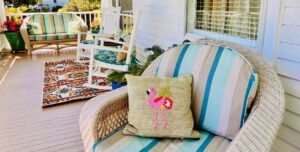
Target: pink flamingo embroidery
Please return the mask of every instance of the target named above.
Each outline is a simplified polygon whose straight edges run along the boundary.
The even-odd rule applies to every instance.
[[[152,107],[153,107],[154,119],[154,128],[158,128],[158,114],[160,114],[161,119],[162,117],[163,124],[163,128],[168,128],[168,124],[166,118],[166,116],[163,110],[165,109],[167,110],[171,110],[173,106],[173,102],[171,98],[170,99],[171,93],[170,89],[169,87],[165,87],[161,89],[160,88],[159,93],[156,88],[151,88],[148,90],[147,91],[148,96],[149,94],[148,101],[148,105]],[[158,92],[158,97],[157,95]]]

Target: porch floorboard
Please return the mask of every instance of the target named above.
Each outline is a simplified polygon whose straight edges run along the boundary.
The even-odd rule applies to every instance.
[[[44,64],[45,61],[56,61],[66,59],[74,59],[76,51],[75,48],[66,48],[57,54],[55,50],[41,50],[33,52],[32,57],[22,54],[13,55],[9,53],[1,54],[0,57],[0,151],[6,152],[11,151],[34,152],[32,151],[51,152],[63,151],[70,152],[79,152],[83,151],[83,145],[80,134],[79,127],[79,115],[82,107],[86,100],[77,101],[45,108],[41,107],[42,103]]]

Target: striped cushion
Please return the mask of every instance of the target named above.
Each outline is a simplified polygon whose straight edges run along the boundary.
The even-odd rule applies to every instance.
[[[243,125],[247,117],[247,108],[250,108],[253,99],[255,95],[258,83],[258,78],[254,68],[249,64],[245,58],[230,48],[215,46],[192,44],[187,44],[172,49],[164,54],[161,59],[160,64],[157,69],[157,76],[164,77],[176,77],[188,74],[193,74],[193,104],[192,106],[196,128],[200,128],[225,137],[231,139],[233,139]]]
[[[67,30],[66,32],[63,20],[63,15],[61,14],[57,14],[53,16],[53,18],[55,25],[54,23],[56,33],[67,33]]]
[[[71,14],[67,14],[69,13],[65,14],[62,14],[62,16],[64,27],[64,31],[67,32],[68,32],[68,26],[69,22],[75,20],[75,16]]]
[[[34,14],[29,20],[28,22],[31,23],[39,23],[41,27],[43,35],[44,34],[46,33],[45,30],[44,18],[43,15],[38,14]]]
[[[155,151],[173,152],[175,151],[186,152],[198,151],[203,152],[203,151],[208,152],[222,152],[226,150],[230,143],[230,141],[226,139],[219,136],[216,136],[208,132],[200,131],[201,137],[200,139],[186,139],[182,140],[178,139],[165,139],[149,138],[134,136],[127,136],[122,134],[123,128],[120,128],[110,135],[94,144],[93,147],[93,152],[114,151],[124,151],[137,152],[139,151],[144,152],[148,151],[153,152]]]
[[[58,34],[50,34],[34,35],[29,35],[29,39],[32,41],[38,41],[53,40],[57,40],[70,39],[74,39],[74,41],[77,37],[77,34],[76,34],[60,33]]]
[[[55,24],[53,18],[54,15],[50,14],[46,14],[42,16],[44,16],[45,33],[46,34],[54,34],[56,33],[55,28]]]

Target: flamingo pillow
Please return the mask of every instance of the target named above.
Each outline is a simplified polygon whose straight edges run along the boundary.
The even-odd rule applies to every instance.
[[[199,133],[193,130],[194,124],[192,113],[190,108],[191,106],[192,77],[191,75],[175,78],[140,77],[128,75],[126,75],[128,85],[129,103],[128,124],[122,133],[129,135],[135,135],[149,137],[179,138],[199,138]]]

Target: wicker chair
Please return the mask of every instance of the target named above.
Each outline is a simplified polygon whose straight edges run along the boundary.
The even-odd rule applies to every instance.
[[[285,108],[285,99],[283,87],[276,73],[268,63],[264,59],[254,52],[249,49],[237,44],[222,41],[212,40],[199,40],[196,44],[220,45],[224,45],[233,48],[245,56],[257,69],[260,80],[259,86],[252,110],[246,122],[234,140],[230,142],[227,151],[238,151],[242,152],[249,151],[263,151],[261,152],[270,151],[273,141],[275,138],[278,130],[282,121]],[[92,151],[93,144],[102,139],[121,126],[127,123],[128,102],[127,89],[126,87],[109,92],[94,98],[86,103],[81,112],[80,119],[80,128],[86,152]],[[144,75],[154,75],[156,72],[156,68],[159,62],[157,58],[144,73]]]

